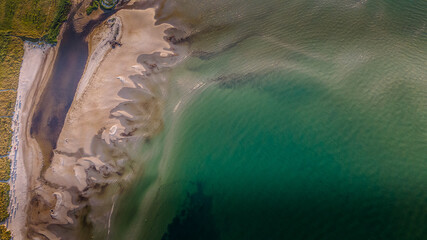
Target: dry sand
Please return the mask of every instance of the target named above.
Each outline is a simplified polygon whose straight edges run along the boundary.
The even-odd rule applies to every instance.
[[[24,59],[20,71],[17,98],[12,126],[13,131],[12,150],[9,157],[12,161],[11,167],[12,169],[10,182],[11,190],[10,216],[7,220],[8,226],[12,233],[12,237],[16,239],[25,239],[26,229],[26,222],[27,214],[26,214],[28,199],[28,176],[31,166],[27,164],[31,162],[36,153],[28,143],[29,131],[30,110],[37,93],[35,90],[40,83],[44,68],[44,64],[48,58],[53,58],[53,51],[50,46],[36,44],[25,42],[24,47]]]
[[[116,188],[109,188],[110,185],[128,178],[132,171],[129,167],[129,157],[125,150],[130,141],[149,139],[162,128],[162,105],[167,95],[167,80],[161,75],[157,76],[156,73],[176,62],[179,57],[170,50],[170,44],[165,41],[165,30],[172,26],[167,24],[155,25],[155,10],[120,10],[95,30],[89,37],[90,56],[72,104],[69,110],[50,165],[43,176],[43,180],[39,180],[42,159],[34,140],[30,140],[36,160],[30,177],[33,194],[29,218],[30,238],[45,236],[49,239],[78,238],[78,227],[77,215],[88,214],[87,218],[94,226],[104,228],[109,223],[115,200],[119,193]],[[86,206],[90,206],[91,213],[83,213]],[[114,42],[121,43],[114,48],[110,44]],[[72,203],[71,199],[83,199]]]
[[[95,58],[93,55],[105,55],[104,50],[104,41],[100,42],[98,46],[99,52],[94,52],[91,57],[85,72],[76,92],[76,96],[66,118],[64,126],[58,141],[58,150],[64,152],[77,152],[79,148],[83,148],[84,153],[91,153],[91,146],[92,138],[97,135],[100,129],[105,128],[108,130],[115,125],[118,129],[114,135],[118,135],[123,131],[123,127],[117,119],[110,119],[110,112],[121,103],[128,100],[117,95],[123,87],[134,88],[134,83],[128,77],[131,75],[140,74],[145,68],[137,62],[137,58],[142,54],[150,54],[156,52],[160,52],[166,54],[174,54],[164,49],[169,48],[168,42],[163,41],[164,31],[171,26],[164,24],[159,26],[155,26],[154,13],[154,9],[149,10],[122,10],[110,18],[120,18],[123,25],[121,37],[118,41],[122,43],[122,46],[111,49],[107,56],[102,58]],[[97,69],[96,74],[94,74],[93,68]]]

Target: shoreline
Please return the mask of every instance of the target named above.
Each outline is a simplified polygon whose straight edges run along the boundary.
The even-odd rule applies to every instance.
[[[117,184],[125,184],[132,179],[132,160],[127,151],[145,139],[149,139],[162,129],[162,110],[167,93],[167,82],[162,75],[157,76],[161,69],[170,67],[183,58],[167,37],[173,26],[168,24],[156,24],[154,7],[147,9],[120,9],[93,30],[87,37],[89,52],[84,71],[76,89],[73,100],[65,118],[50,165],[42,172],[43,158],[37,142],[28,135],[28,144],[32,151],[32,163],[28,164],[31,194],[30,202],[36,201],[37,205],[29,204],[28,219],[29,237],[45,236],[51,239],[59,239],[63,237],[81,237],[79,216],[83,216],[94,225],[94,234],[105,235],[101,227],[109,223],[113,214],[112,206],[119,193]],[[52,72],[53,64],[47,64],[49,69],[43,73],[46,75]],[[70,201],[82,197],[88,200]],[[85,213],[87,206],[92,211]],[[60,230],[65,226],[67,231]]]
[[[89,49],[88,59],[84,71],[77,87],[73,102],[79,100],[94,74],[98,69],[107,54],[112,50],[111,43],[116,43],[120,41],[122,33],[122,25],[120,17],[111,17],[106,20],[103,27],[96,28],[88,37],[88,51]]]
[[[10,187],[10,200],[9,209],[10,215],[6,221],[7,226],[12,234],[12,238],[23,239],[27,228],[26,223],[27,214],[26,214],[28,199],[28,175],[29,171],[28,166],[28,155],[32,155],[30,150],[30,146],[26,140],[28,139],[29,127],[32,104],[37,94],[35,90],[41,83],[41,78],[48,56],[52,54],[52,47],[45,45],[39,45],[36,43],[24,42],[24,56],[20,71],[15,109],[12,124],[13,133],[12,142],[12,150],[9,155],[11,162],[11,177],[9,181]]]
[[[68,24],[66,23],[62,25],[55,45],[44,43],[25,41],[23,45],[24,53],[20,67],[16,99],[12,120],[12,138],[11,151],[3,157],[9,157],[11,164],[10,166],[11,170],[9,180],[3,181],[10,185],[9,198],[9,204],[8,208],[9,216],[2,222],[11,233],[11,239],[28,239],[28,219],[29,221],[28,209],[30,197],[30,193],[34,188],[36,180],[40,174],[40,170],[43,165],[43,158],[41,150],[37,141],[30,136],[31,121],[35,112],[36,107],[52,73],[57,56],[59,47],[62,41],[64,31]],[[73,0],[73,9],[85,0]]]

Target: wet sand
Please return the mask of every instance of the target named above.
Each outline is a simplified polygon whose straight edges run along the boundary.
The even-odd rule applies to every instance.
[[[61,36],[61,42],[57,45],[58,53],[53,64],[53,70],[45,88],[43,89],[40,101],[37,104],[34,116],[31,123],[31,135],[36,139],[40,146],[46,162],[52,157],[52,150],[56,148],[56,143],[64,122],[67,112],[71,105],[75,94],[75,90],[84,71],[88,54],[88,47],[85,39],[94,27],[115,12],[107,12],[94,19],[88,21],[84,31],[80,32],[76,31],[73,20],[71,21],[77,13],[79,9],[74,9],[70,15],[69,20],[63,29]]]
[[[12,150],[9,157],[12,161],[11,167],[12,169],[10,183],[11,188],[10,197],[11,200],[9,208],[10,216],[7,220],[8,226],[12,233],[12,237],[16,239],[25,239],[27,228],[26,223],[28,204],[28,180],[32,169],[33,163],[32,159],[36,158],[39,152],[36,142],[30,138],[28,129],[31,117],[31,109],[34,101],[39,95],[38,90],[43,84],[43,75],[46,73],[48,65],[46,63],[54,60],[55,50],[49,46],[44,45],[40,46],[32,43],[26,42],[24,45],[25,52],[23,61],[20,72],[16,105],[13,119],[12,128],[14,132],[12,143]]]
[[[76,87],[76,92],[66,116],[48,165],[42,165],[43,158],[38,150],[38,156],[32,160],[37,163],[30,178],[32,191],[28,215],[29,237],[34,238],[43,236],[52,239],[68,238],[77,239],[85,239],[92,235],[105,236],[105,227],[110,219],[115,200],[120,193],[122,186],[132,178],[133,164],[128,152],[129,148],[151,138],[162,129],[162,108],[168,91],[165,77],[157,73],[175,63],[182,57],[173,52],[167,38],[165,31],[173,26],[166,24],[156,25],[155,9],[139,10],[124,9],[117,12],[88,35],[89,49],[89,59],[85,66],[83,76]],[[32,146],[37,150],[37,144],[32,140]],[[87,229],[88,221],[94,229]]]

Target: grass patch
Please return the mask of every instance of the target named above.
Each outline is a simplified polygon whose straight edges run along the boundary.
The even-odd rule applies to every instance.
[[[12,116],[16,99],[16,92],[18,85],[19,73],[24,52],[22,39],[43,39],[50,43],[55,43],[62,24],[67,18],[71,5],[70,0],[0,0],[0,90],[9,90],[0,92],[0,116]],[[5,117],[0,117],[0,155],[6,155],[10,151],[12,134],[11,127],[11,118]],[[0,221],[3,221],[9,215],[7,211],[9,203],[9,194],[10,186],[6,183],[0,183]],[[7,158],[0,158],[0,180],[6,180],[10,178],[10,160]],[[0,226],[0,240],[6,239],[10,239],[10,232],[4,226]]]
[[[50,43],[56,43],[57,41],[57,37],[59,34],[62,23],[67,20],[68,14],[71,7],[71,3],[70,0],[60,0],[59,6],[57,8],[55,16],[48,30],[46,35],[42,38],[45,40]]]
[[[16,97],[18,92],[11,90],[8,91],[0,92],[0,116],[12,116],[14,110]]]
[[[21,64],[24,52],[23,47],[23,41],[19,38],[10,36],[4,33],[0,33],[0,89],[17,89],[18,84],[19,74]]]
[[[58,6],[59,0],[2,0],[3,4],[0,7],[0,30],[10,31],[12,35],[23,36],[31,38],[39,38],[44,35],[49,23],[53,20],[56,7]]]
[[[113,9],[116,5],[118,1],[116,0],[94,0],[86,9],[87,16],[88,15],[92,14],[91,13],[99,8],[103,9],[104,10],[109,10]]]
[[[9,118],[0,118],[0,155],[7,155],[10,150],[11,146],[12,131],[11,128],[11,119]]]
[[[11,238],[11,232],[9,230],[8,231],[4,225],[0,225],[0,240],[10,240]]]
[[[11,160],[7,157],[3,157],[1,158],[0,159],[0,180],[5,181],[9,180],[10,178],[10,172]]]
[[[2,221],[9,216],[7,209],[9,205],[9,201],[10,199],[9,194],[10,188],[9,184],[5,183],[0,183],[0,221]]]
[[[91,5],[89,5],[86,9],[87,16],[88,15],[92,14],[91,13],[99,8],[99,4],[98,0],[96,0],[92,2]]]
[[[0,4],[0,32],[7,33],[11,35],[29,38],[38,39],[42,38],[49,43],[55,43],[62,23],[66,20],[71,6],[70,0],[2,0]]]

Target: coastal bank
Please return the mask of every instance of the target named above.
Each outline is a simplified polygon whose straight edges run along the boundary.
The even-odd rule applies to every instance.
[[[78,239],[86,239],[94,236],[102,239],[110,235],[105,230],[106,223],[110,222],[114,203],[122,191],[133,180],[135,167],[141,164],[136,162],[132,153],[135,147],[159,133],[163,127],[162,108],[168,93],[167,79],[160,73],[174,65],[185,57],[184,51],[180,52],[180,47],[170,42],[171,36],[178,31],[168,24],[159,24],[155,18],[155,14],[157,6],[154,2],[150,4],[133,1],[129,4],[117,5],[115,9],[104,13],[96,12],[89,16],[85,15],[85,8],[90,1],[82,1],[73,9],[58,45],[52,49],[52,57],[41,66],[44,70],[37,80],[40,84],[34,89],[37,93],[29,110],[25,134],[27,147],[23,149],[25,166],[27,170],[28,190],[26,210],[27,218],[22,232],[29,238],[44,237],[51,239],[71,238]]]

